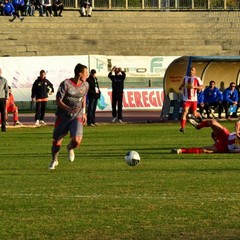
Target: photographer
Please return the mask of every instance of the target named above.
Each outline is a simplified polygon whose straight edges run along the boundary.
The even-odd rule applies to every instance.
[[[108,76],[112,82],[112,118],[113,116],[112,122],[114,122],[118,119],[119,122],[122,123],[122,104],[123,98],[124,82],[126,75],[125,73],[120,67],[114,66],[109,73]],[[116,106],[118,103],[118,116],[116,110]]]

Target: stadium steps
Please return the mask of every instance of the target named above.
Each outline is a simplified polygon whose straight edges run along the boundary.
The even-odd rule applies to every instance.
[[[0,17],[1,29],[0,38],[4,43],[0,48],[0,56],[32,56],[65,55],[99,54],[104,55],[135,55],[139,56],[166,55],[239,55],[240,45],[239,33],[240,21],[239,12],[144,12],[116,11],[93,11],[93,18],[81,18],[78,11],[63,11],[63,18],[49,17],[25,17],[25,21],[21,22],[17,19],[12,23],[8,22],[9,17]]]

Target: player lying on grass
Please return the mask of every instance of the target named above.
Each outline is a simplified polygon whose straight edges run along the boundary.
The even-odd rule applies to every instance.
[[[200,147],[196,148],[189,148],[173,149],[172,152],[177,154],[184,153],[198,154],[203,153],[240,153],[240,121],[236,122],[235,127],[236,132],[231,132],[214,119],[208,120],[203,120],[203,121],[199,123],[193,117],[189,119],[190,124],[191,124],[198,130],[206,127],[210,127],[212,129],[212,133],[211,136],[214,141],[214,144],[210,146]]]

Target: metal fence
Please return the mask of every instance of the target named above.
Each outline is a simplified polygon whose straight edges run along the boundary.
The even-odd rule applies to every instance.
[[[180,10],[178,11],[185,10],[240,10],[240,0],[92,0],[94,10]],[[80,0],[63,0],[66,8],[72,8],[74,9],[79,8],[79,4]]]

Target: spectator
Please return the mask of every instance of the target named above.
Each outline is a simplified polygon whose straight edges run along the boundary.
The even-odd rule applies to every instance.
[[[87,79],[88,85],[89,83],[88,98],[88,103],[87,118],[87,122],[88,126],[96,126],[95,119],[95,114],[98,100],[100,97],[101,92],[100,91],[97,77],[96,76],[96,70],[94,69],[92,69],[90,73],[90,75]]]
[[[35,5],[34,3],[35,7],[36,8],[34,9],[39,11],[39,16],[41,17],[45,16],[43,15],[44,11],[43,13],[43,7],[42,0],[35,0]]]
[[[35,123],[36,126],[43,126],[47,124],[44,121],[45,114],[48,98],[48,94],[52,94],[54,91],[54,89],[52,83],[47,79],[46,78],[46,74],[44,70],[41,70],[40,72],[40,76],[36,79],[34,83],[33,83],[31,96],[32,100],[32,102],[36,102]]]
[[[209,107],[211,107],[211,106],[215,108],[218,107],[218,118],[221,119],[221,116],[223,108],[222,106],[223,96],[219,89],[215,86],[215,81],[211,80],[209,83],[209,85],[204,91],[204,107],[206,111],[207,115],[207,118],[210,118],[210,111]]]
[[[3,1],[0,1],[0,15],[3,16],[4,15],[3,12]]]
[[[12,14],[16,11],[15,10],[11,2],[8,1],[10,0],[4,0],[3,4],[2,2],[3,8],[3,15],[8,16],[14,15]]]
[[[8,118],[8,113],[13,113],[14,126],[17,125],[22,125],[19,121],[18,111],[18,107],[15,104],[14,97],[11,90],[11,88],[9,85],[8,90],[9,88],[8,93],[8,99],[6,103],[6,122]],[[7,122],[6,123],[8,126]]]
[[[109,73],[108,76],[112,82],[112,118],[113,116],[112,122],[114,122],[118,119],[119,122],[122,123],[122,104],[123,98],[124,82],[126,75],[124,71],[122,71],[122,69],[116,66],[114,66]],[[117,115],[116,109],[116,105],[118,105],[118,113]]]
[[[238,92],[235,88],[236,86],[234,82],[231,82],[228,88],[225,89],[223,93],[223,105],[225,112],[226,115],[226,119],[230,119],[230,115],[229,117],[230,111],[229,113],[231,105],[232,106],[236,106],[237,109],[238,99]],[[231,117],[235,117],[237,116],[236,109],[235,111]]]
[[[189,76],[185,76],[181,85],[180,84],[179,90],[183,90],[183,112],[181,120],[181,128],[178,130],[183,133],[184,133],[187,120],[187,116],[189,111],[190,110],[193,115],[197,118],[201,118],[200,114],[197,111],[197,91],[203,90],[203,85],[202,80],[198,77],[196,75],[196,68],[191,66]]]
[[[80,0],[80,13],[81,17],[91,17],[92,11],[92,0]]]
[[[51,0],[43,0],[43,13],[46,14],[47,18],[48,16],[53,17],[52,11],[52,7]]]
[[[2,132],[6,132],[6,102],[8,99],[8,85],[7,80],[3,77],[2,76],[2,70],[0,67],[0,107],[1,119],[2,123],[1,128]]]
[[[16,13],[20,15],[22,16],[25,15],[25,1],[23,0],[12,0],[12,3],[14,7]],[[19,13],[20,11],[20,14]]]
[[[57,17],[57,16],[62,17],[62,12],[64,8],[64,6],[62,0],[54,0],[53,6],[54,16]],[[59,14],[58,12],[59,10]]]
[[[27,0],[26,7],[26,16],[34,16],[35,14],[35,0]]]
[[[9,19],[10,22],[12,22],[18,17],[22,22],[24,19],[24,18],[19,16],[18,12],[15,12],[15,9],[12,3],[8,0],[4,0],[3,7],[3,15],[8,16],[13,16],[13,19]]]

